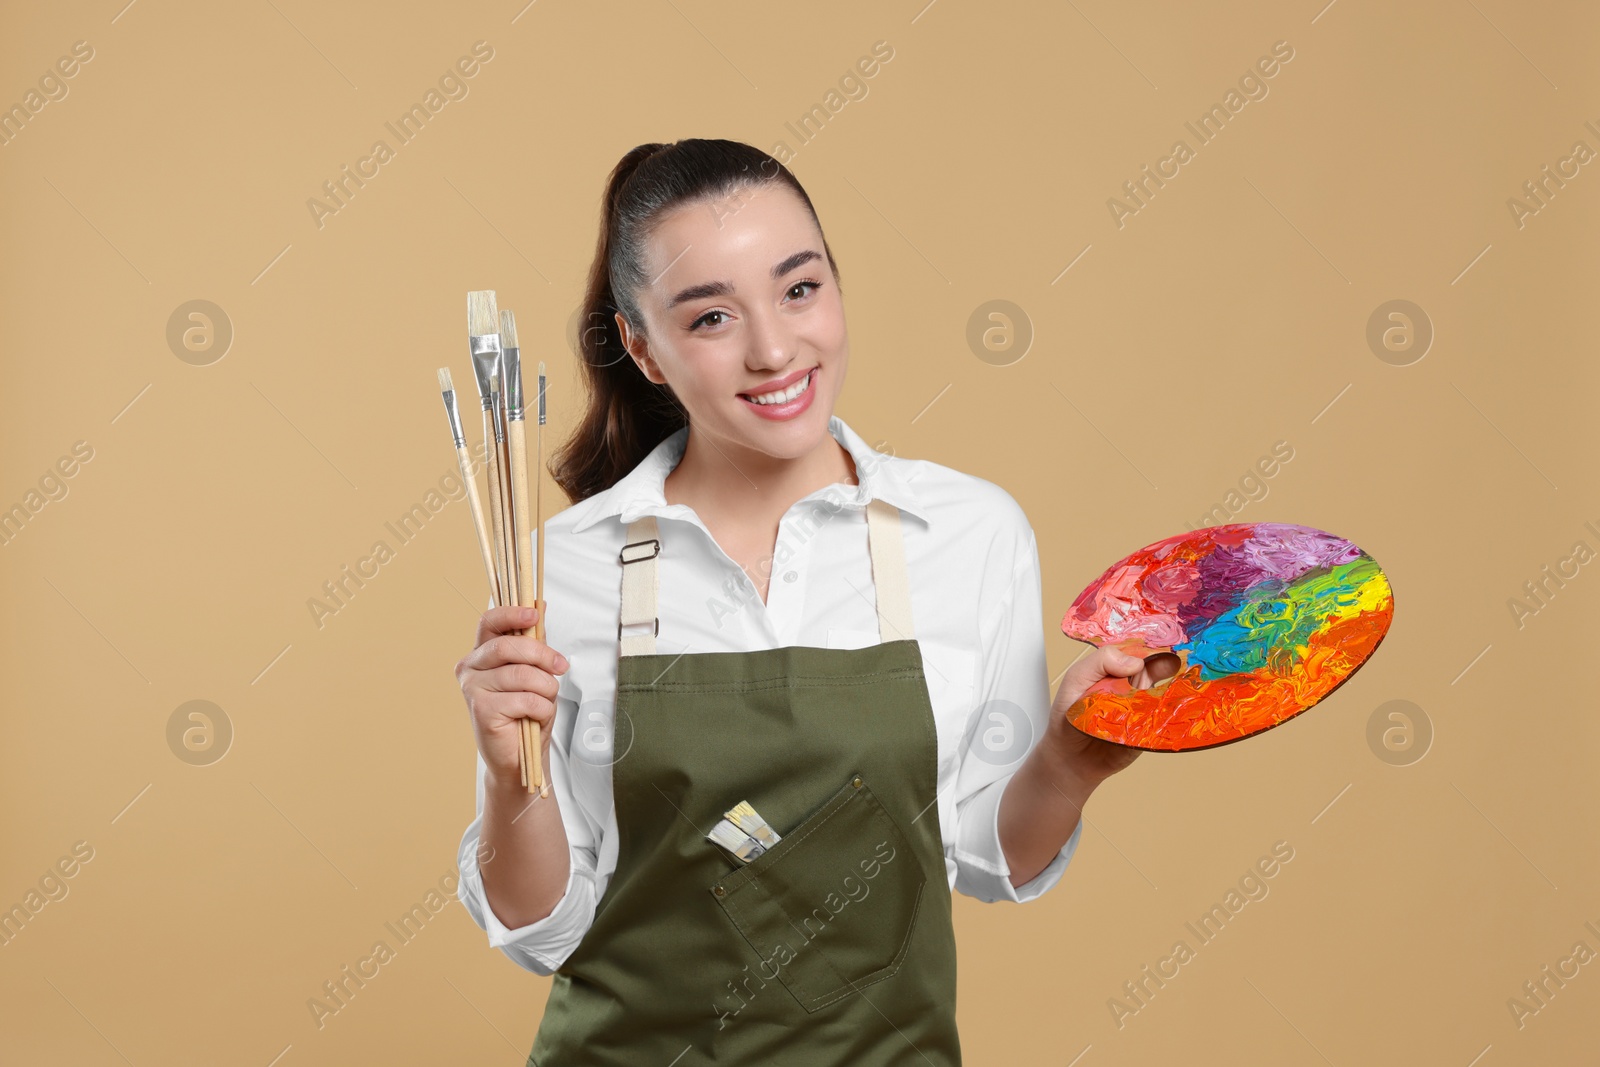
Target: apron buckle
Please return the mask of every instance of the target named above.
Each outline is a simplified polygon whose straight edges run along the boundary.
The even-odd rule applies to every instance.
[[[653,559],[660,555],[661,544],[657,537],[645,540],[625,544],[619,553],[619,562],[624,565]],[[639,555],[633,558],[627,558],[627,549],[651,544],[653,548],[649,555]]]
[[[654,625],[654,636],[659,636],[659,615],[653,619]],[[622,637],[622,629],[624,624],[619,619],[618,628],[618,640],[620,641]],[[639,623],[630,623],[627,625],[645,625],[640,621]]]

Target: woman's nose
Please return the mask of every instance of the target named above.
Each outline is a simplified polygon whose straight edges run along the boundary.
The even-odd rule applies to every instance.
[[[747,321],[751,324],[748,334],[749,350],[746,357],[748,366],[756,370],[781,368],[793,361],[796,351],[795,336],[777,312],[768,311],[753,314]]]

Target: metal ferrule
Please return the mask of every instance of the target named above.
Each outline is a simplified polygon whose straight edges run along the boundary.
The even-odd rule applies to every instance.
[[[499,334],[495,333],[486,335],[469,335],[469,345],[480,398],[483,407],[486,411],[490,406],[490,392],[489,381],[490,375],[497,367],[501,350]]]
[[[465,447],[465,440],[456,400],[455,391],[451,389],[442,392],[443,401],[446,408],[454,443],[457,448]]]
[[[492,407],[492,420],[496,444],[504,444],[505,439],[504,426],[504,421],[502,417],[503,405],[503,394],[498,390],[494,390],[490,395],[490,403]]]
[[[545,425],[546,421],[546,375],[538,374],[537,421],[540,426]]]
[[[523,421],[525,415],[524,408],[519,347],[509,346],[503,349],[501,355],[501,381],[506,407],[507,419],[511,421]]]

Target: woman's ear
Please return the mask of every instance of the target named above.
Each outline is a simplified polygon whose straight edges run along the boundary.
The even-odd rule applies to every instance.
[[[625,317],[618,311],[615,316],[624,348],[648,380],[657,385],[666,385],[666,380],[654,358],[649,353],[648,339],[644,335],[635,333],[630,327]]]

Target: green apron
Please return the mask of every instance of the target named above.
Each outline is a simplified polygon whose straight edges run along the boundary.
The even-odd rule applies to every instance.
[[[882,643],[852,650],[792,646],[749,652],[655,654],[658,530],[653,515],[632,522],[621,557],[623,590],[612,774],[618,837],[617,866],[582,942],[557,971],[528,1062],[533,1067],[692,1067],[706,1063],[795,1067],[958,1067],[956,947],[936,796],[937,736],[918,643],[913,639],[899,509],[874,499],[866,509]],[[779,844],[744,865],[704,837],[728,809],[745,799],[782,835]],[[621,626],[643,623],[653,632],[621,637]]]

